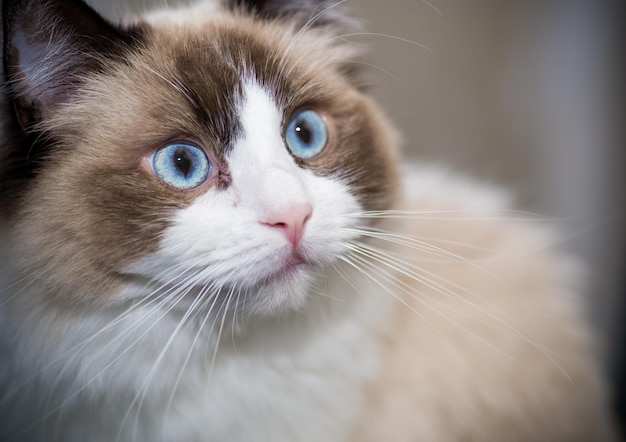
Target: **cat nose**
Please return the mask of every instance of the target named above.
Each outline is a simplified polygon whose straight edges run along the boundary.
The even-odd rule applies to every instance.
[[[312,214],[312,206],[308,203],[301,203],[288,206],[279,210],[276,210],[266,216],[266,219],[261,223],[280,230],[294,248],[298,246],[304,233],[305,227]]]

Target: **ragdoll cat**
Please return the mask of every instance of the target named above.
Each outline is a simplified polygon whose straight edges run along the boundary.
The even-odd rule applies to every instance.
[[[319,0],[227,0],[149,14],[116,28],[78,0],[3,1],[5,102],[1,145],[0,298],[0,439],[11,441],[597,441],[610,439],[601,377],[595,363],[591,337],[579,314],[576,267],[553,250],[541,226],[510,210],[504,194],[434,168],[398,167],[395,134],[364,90],[355,47],[343,37],[353,24],[336,3]]]

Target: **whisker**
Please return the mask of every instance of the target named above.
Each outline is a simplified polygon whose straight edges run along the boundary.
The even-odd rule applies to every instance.
[[[32,272],[29,274],[17,280],[11,284],[4,287],[0,290],[0,294],[1,293],[15,287],[20,285],[24,281],[28,280],[29,281],[18,290],[10,296],[0,302],[0,307],[1,307],[15,299],[17,297],[36,281],[39,279],[39,275],[45,272],[41,269],[36,272]]]
[[[436,7],[430,2],[426,0],[421,0],[421,2],[425,4],[435,11],[437,13],[442,16],[444,15],[442,11]]]
[[[353,32],[339,35],[331,39],[332,40],[342,38],[357,36],[371,36],[387,38],[400,41],[414,45],[426,50],[433,55],[437,56],[438,54],[432,49],[425,45],[412,40],[388,34],[383,33],[367,32]]]
[[[222,314],[222,318],[218,332],[217,336],[216,343],[213,353],[209,370],[209,377],[213,372],[213,371],[217,356],[225,323],[226,317],[229,307],[236,285],[231,288],[231,289],[228,293],[225,304],[221,304],[224,308],[224,313]],[[219,310],[218,313],[219,316]]]
[[[371,63],[355,60],[341,60],[343,61],[338,61],[333,64],[341,63],[342,64],[347,64],[345,63],[362,65],[376,70],[388,76],[401,85],[405,85],[407,83],[389,71],[377,65]]]
[[[133,311],[144,304],[147,306],[158,301],[161,296],[167,296],[167,292],[147,302],[139,302],[129,308],[121,315],[117,316],[114,320],[99,328],[97,332],[71,346],[68,350],[59,354],[45,365],[41,367],[33,374],[26,379],[20,385],[15,387],[16,392],[27,386],[39,375],[58,363],[59,361],[64,360],[65,362],[63,367],[56,377],[48,394],[48,398],[44,401],[49,405],[57,385],[59,384],[64,373],[71,364],[73,358],[78,358],[78,353],[96,338],[124,320],[133,313]],[[25,432],[41,422],[39,421],[24,430]],[[153,310],[147,312],[146,317],[150,316]],[[92,361],[97,355],[92,355]],[[48,419],[49,414],[42,419]],[[48,408],[47,404],[43,407]],[[87,365],[91,365],[90,361]]]
[[[408,273],[404,276],[417,275],[414,271],[422,273],[416,281],[422,283],[425,281],[430,283],[429,287],[449,296],[456,300],[462,300],[467,303],[471,302],[458,295],[441,285],[432,281],[435,279],[452,287],[470,296],[475,298],[489,306],[499,310],[497,306],[478,294],[440,275],[429,271],[424,268],[411,263],[405,260],[400,261],[387,251],[382,249],[377,248],[368,244],[367,245],[356,242],[360,246],[384,260],[395,263],[402,271]]]
[[[371,271],[377,272],[378,276],[384,278],[388,282],[423,305],[437,315],[449,323],[493,350],[514,361],[519,362],[508,354],[468,329],[467,327],[462,326],[441,312],[423,299],[424,294],[420,292],[420,296],[415,295],[415,288],[390,276],[365,259],[360,259],[361,264],[369,267]],[[450,348],[455,349],[443,335],[430,321],[426,320],[424,316],[420,314],[420,318],[428,323],[447,344]],[[411,312],[418,313],[415,309],[411,308]],[[402,301],[405,306],[409,305],[406,301]],[[400,299],[396,295],[396,299]]]
[[[171,288],[156,297],[146,297],[135,303],[126,309],[121,315],[117,315],[113,320],[100,327],[97,331],[86,338],[74,344],[66,351],[59,354],[49,362],[38,370],[35,374],[26,379],[24,383],[17,388],[18,390],[28,385],[38,374],[43,372],[53,366],[61,360],[66,360],[66,366],[69,362],[68,355],[73,355],[77,353],[77,348],[82,349],[101,335],[110,330],[122,322],[140,308],[149,306],[154,303],[158,303],[151,309],[144,313],[143,317],[148,317],[154,312],[158,310],[162,304],[163,298],[169,296],[169,293],[176,288]],[[147,287],[152,281],[148,281],[144,287]],[[170,283],[170,282],[162,284],[161,288]],[[159,287],[156,291],[160,290]],[[187,272],[187,269],[183,274]]]
[[[344,216],[365,219],[371,218],[392,219],[408,219],[438,221],[454,221],[458,222],[477,221],[509,221],[513,222],[517,221],[526,222],[562,222],[579,218],[577,217],[549,217],[533,212],[511,209],[507,209],[497,210],[504,215],[499,216],[478,214],[476,210],[462,209],[440,209],[438,210],[421,210],[417,211],[407,210],[392,210],[370,211],[348,213]],[[466,216],[461,217],[439,217],[433,215],[445,215],[447,214],[453,215],[462,214]],[[516,215],[517,217],[509,216]]]
[[[457,289],[464,292],[470,296],[475,297],[489,306],[498,309],[493,304],[488,302],[482,297],[466,288],[446,279],[439,275],[427,271],[419,267],[403,261],[399,261],[384,251],[368,246],[364,245],[360,247],[366,257],[373,259],[377,262],[386,266],[398,273],[439,293],[453,300],[465,304],[499,322],[503,321],[478,305],[461,296],[439,283],[435,282],[432,278],[436,279]]]
[[[505,330],[511,333],[518,338],[532,346],[542,353],[569,381],[574,383],[569,375],[551,354],[552,352],[539,344],[517,328],[477,304],[473,303],[467,299],[456,294],[448,289],[428,278],[416,274],[410,268],[418,269],[419,271],[423,270],[409,264],[399,262],[392,257],[383,252],[377,252],[368,246],[361,247],[357,245],[355,252],[362,254],[365,258],[373,259],[377,262],[390,268],[395,271],[440,293],[450,297],[455,300],[469,306],[495,322],[492,326],[496,326],[501,330]],[[491,303],[486,302],[483,298],[472,292],[460,286],[453,284],[458,288],[478,298],[491,307],[499,310],[496,306]],[[463,327],[463,331],[470,335],[475,337],[485,344],[501,353],[501,351],[492,345]],[[428,272],[430,276],[445,281],[442,277]],[[461,327],[452,321],[450,321],[454,326]],[[452,285],[450,281],[445,282]],[[410,295],[416,299],[414,295]]]
[[[357,256],[353,254],[349,256],[341,256],[340,259],[351,266],[364,275],[370,280],[376,284],[423,320],[438,334],[447,345],[453,348],[443,334],[427,319],[404,300],[368,272],[354,262],[353,259],[355,259],[362,264],[366,264],[368,263]]]
[[[344,3],[347,0],[340,0],[328,6],[320,11],[310,18],[300,30],[296,34],[292,39],[290,43],[282,52],[282,56],[278,63],[279,66],[284,66],[285,60],[288,55],[291,51],[294,46],[311,27],[321,18],[330,11],[335,8]]]
[[[233,349],[236,353],[237,351],[235,339],[237,322],[238,321],[237,316],[238,306],[239,308],[240,302],[240,298],[242,290],[240,288],[237,292],[237,296],[235,302],[235,308],[234,308],[232,325],[231,334],[231,342],[233,346]]]
[[[198,330],[193,339],[184,361],[179,371],[179,373],[172,387],[172,390],[168,399],[164,414],[164,418],[167,416],[173,402],[177,390],[183,375],[184,370],[185,370],[194,352],[195,347],[200,336],[205,330],[205,326],[212,312],[212,307],[205,312],[204,317],[198,328]],[[200,297],[205,298],[204,301],[198,310],[198,314],[207,303],[206,301],[213,298],[217,299],[218,295],[222,287],[216,288],[210,296],[203,296],[213,290],[215,283],[203,288],[204,294]],[[165,425],[165,418],[164,423]]]
[[[426,242],[418,240],[414,238],[394,233],[390,233],[369,229],[345,229],[348,231],[362,236],[388,242],[394,244],[405,246],[420,251],[426,252],[440,257],[462,262],[466,262],[467,259],[441,248],[432,245]]]
[[[380,234],[374,235],[372,231],[360,230],[362,236],[369,236],[373,238],[386,240],[390,242],[402,245],[408,245],[418,250],[424,251],[435,254],[437,256],[451,258],[459,262],[470,265],[499,280],[501,279],[492,272],[488,270],[483,266],[479,265],[476,261],[472,260],[451,252],[447,250],[407,236],[395,234]]]
[[[135,396],[123,418],[120,427],[120,432],[115,440],[118,440],[124,425],[129,416],[130,412],[138,401],[138,405],[135,414],[135,424],[133,427],[133,435],[136,435],[139,417],[148,387],[153,378],[156,373],[158,368],[166,353],[180,331],[186,323],[187,320],[191,315],[195,306],[201,301],[203,294],[202,289],[194,298],[193,302],[187,309],[168,339],[165,343],[162,350],[155,360],[143,383],[138,392]],[[190,292],[185,292],[181,299]],[[172,306],[167,312],[171,311]]]
[[[162,74],[157,71],[146,63],[138,63],[138,65],[147,71],[153,74],[161,79],[171,86],[174,90],[184,96],[192,105],[196,109],[202,109],[198,102],[194,99],[192,95],[184,85],[174,78],[174,80],[168,79]]]
[[[159,320],[166,316],[185,295],[183,293],[176,302],[171,305],[168,310],[161,315],[149,329],[145,331],[123,352],[103,367],[88,381],[68,395],[57,405],[53,408],[46,412],[38,419],[29,426],[20,431],[16,436],[23,434],[40,424],[45,424],[45,421],[68,404],[90,385],[94,382],[109,368],[125,354],[130,351],[135,344],[153,328]],[[50,390],[48,398],[50,398],[56,387],[54,387]],[[58,385],[59,374],[56,379],[54,386]],[[69,363],[69,359],[62,371],[63,372]],[[101,329],[97,334],[102,333]],[[49,399],[45,402],[49,403]],[[48,408],[47,404],[44,408]]]

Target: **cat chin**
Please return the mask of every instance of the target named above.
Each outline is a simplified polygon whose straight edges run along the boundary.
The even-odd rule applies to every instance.
[[[248,318],[271,318],[285,315],[305,308],[316,279],[315,275],[321,273],[320,266],[301,259],[286,260],[285,265],[268,274],[260,275],[249,275],[253,280],[245,285],[231,281],[198,283],[194,287],[188,288],[183,296],[167,296],[168,292],[173,292],[176,284],[172,285],[136,274],[129,278],[124,288],[114,298],[121,302],[158,303],[175,315],[183,315],[192,312],[202,318],[207,316],[217,318],[217,320],[235,324],[238,328],[243,327]],[[212,289],[218,285],[223,287],[219,290]]]
[[[249,304],[246,309],[250,311],[253,315],[263,317],[281,315],[300,310],[305,306],[310,294],[313,278],[311,270],[307,268],[309,266],[301,264],[292,268],[285,272],[278,272],[273,275],[258,285],[256,289],[250,291],[250,299]]]

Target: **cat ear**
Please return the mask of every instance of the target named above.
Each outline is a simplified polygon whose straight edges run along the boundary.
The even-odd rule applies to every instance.
[[[331,1],[327,0],[227,0],[226,2],[230,9],[243,11],[264,19],[281,19],[298,21],[302,26],[307,25],[313,27],[324,27],[330,25],[354,25],[339,11],[342,1],[336,0]]]
[[[120,44],[129,39],[129,35],[121,32],[109,24],[80,0],[3,0],[4,53],[4,73],[9,95],[14,105],[17,118],[22,128],[29,128],[46,117],[54,106],[72,101],[72,95],[78,84],[88,72],[99,69],[107,55],[119,50]]]

